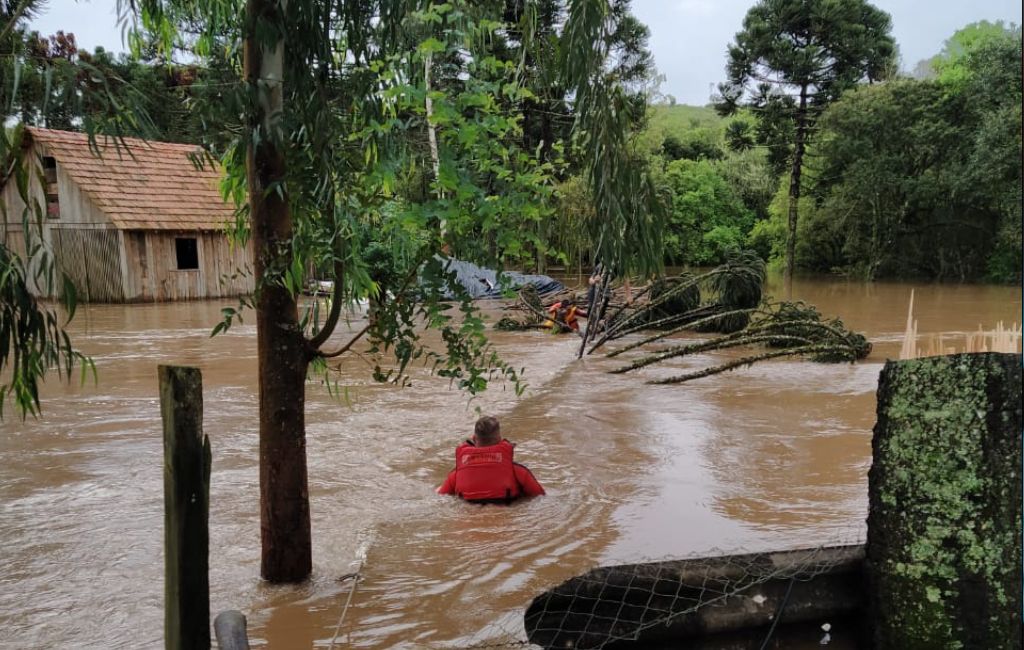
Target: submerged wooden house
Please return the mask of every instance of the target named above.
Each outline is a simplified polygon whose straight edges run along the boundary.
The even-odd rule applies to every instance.
[[[233,207],[223,201],[217,187],[219,172],[212,168],[197,169],[189,156],[197,149],[192,145],[151,142],[129,138],[120,146],[100,135],[96,139],[97,151],[90,149],[86,134],[34,128],[27,129],[25,164],[39,165],[39,173],[33,173],[29,191],[33,202],[43,207],[43,239],[58,267],[75,282],[80,300],[92,302],[140,302],[186,300],[242,295],[253,289],[251,248],[231,245],[224,228],[233,218]],[[2,235],[9,249],[25,253],[21,219],[25,206],[14,183],[1,180],[0,195],[6,214]]]

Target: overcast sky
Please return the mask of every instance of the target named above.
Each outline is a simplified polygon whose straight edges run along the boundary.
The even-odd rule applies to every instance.
[[[708,102],[712,86],[723,79],[726,47],[740,27],[743,17],[754,0],[633,0],[634,13],[651,29],[650,46],[659,70],[666,78],[661,92],[673,95],[681,104],[704,104]],[[932,56],[940,50],[944,41],[963,25],[983,19],[1022,23],[1021,0],[876,0],[875,5],[892,15],[893,33],[899,47],[904,69],[912,69],[919,60]],[[118,52],[124,49],[116,14],[116,0],[51,0],[45,13],[33,22],[34,28],[47,35],[60,30],[74,32],[79,46],[90,50],[99,45]]]

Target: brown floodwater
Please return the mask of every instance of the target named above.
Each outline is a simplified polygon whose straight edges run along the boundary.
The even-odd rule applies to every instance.
[[[521,398],[499,385],[473,400],[419,369],[406,389],[373,384],[365,357],[349,355],[339,369],[348,400],[334,400],[321,385],[309,385],[307,421],[314,558],[313,579],[300,586],[269,586],[259,580],[258,473],[254,327],[248,321],[213,339],[209,335],[222,303],[82,307],[73,325],[75,341],[96,360],[99,384],[45,385],[42,418],[21,422],[9,409],[0,429],[0,648],[151,648],[163,645],[162,450],[156,364],[197,365],[204,375],[205,427],[213,449],[210,577],[212,610],[240,609],[247,615],[253,646],[300,649],[329,646],[353,583],[338,578],[359,568],[361,575],[337,638],[339,647],[462,647],[522,640],[522,612],[536,594],[596,565],[859,541],[863,538],[876,382],[883,361],[898,354],[911,284],[808,279],[797,282],[794,294],[867,335],[875,345],[870,359],[850,366],[779,360],[681,385],[652,387],[642,382],[725,359],[724,352],[679,360],[629,375],[606,374],[622,360],[596,357],[575,361],[576,341],[537,332],[492,334],[502,356],[525,370],[529,388]],[[499,415],[504,433],[548,490],[547,496],[507,507],[471,505],[433,493],[453,464],[453,451],[481,412]],[[918,285],[914,306],[920,332],[964,332],[1021,320],[1021,288],[973,285]]]

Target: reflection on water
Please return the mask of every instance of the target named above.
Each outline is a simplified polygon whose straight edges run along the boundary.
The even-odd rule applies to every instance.
[[[211,607],[246,611],[255,645],[277,648],[328,647],[352,583],[338,579],[366,562],[339,639],[355,647],[458,647],[522,635],[521,612],[535,594],[597,564],[855,540],[863,534],[875,384],[881,362],[899,350],[911,285],[799,281],[795,294],[866,334],[876,344],[871,358],[860,364],[832,366],[781,360],[677,386],[646,386],[641,380],[720,360],[737,350],[682,360],[622,377],[604,373],[622,360],[576,359],[573,339],[538,333],[494,333],[498,349],[517,366],[526,366],[530,388],[522,399],[499,387],[475,401],[448,389],[448,382],[419,373],[410,389],[371,384],[364,359],[352,355],[341,370],[352,404],[334,402],[321,387],[310,386],[307,409],[314,548],[314,579],[299,587],[272,587],[258,581],[259,533],[254,328],[241,324],[211,341],[208,332],[219,316],[220,303],[84,307],[74,324],[77,342],[98,362],[100,385],[45,385],[42,419],[0,425],[0,647],[154,647],[162,638],[162,468],[156,364],[196,364],[204,372],[206,428],[214,451],[211,497]],[[529,465],[548,490],[548,496],[508,507],[471,505],[433,494],[453,462],[455,445],[469,434],[479,410],[500,415],[505,435],[518,443],[517,459]],[[916,288],[915,309],[921,332],[964,331],[1020,319],[1020,288],[930,285]]]

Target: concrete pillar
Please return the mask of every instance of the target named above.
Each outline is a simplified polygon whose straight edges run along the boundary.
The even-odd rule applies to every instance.
[[[866,560],[874,646],[880,650],[939,648],[1021,648],[1022,570],[1022,463],[1021,355],[986,353],[932,357],[885,364],[878,387],[878,418],[873,437],[873,464],[869,474],[869,510]]]

